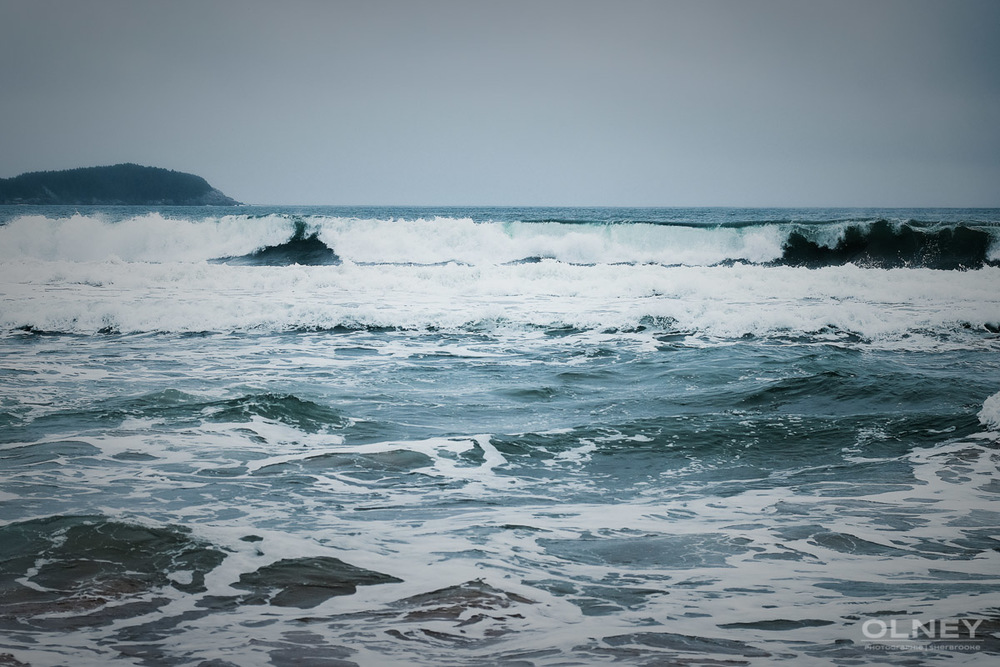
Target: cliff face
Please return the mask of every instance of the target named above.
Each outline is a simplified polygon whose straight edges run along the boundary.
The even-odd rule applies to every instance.
[[[200,176],[159,168],[139,166],[134,164],[120,164],[112,166],[80,168],[71,170],[27,173],[9,179],[0,179],[0,204],[81,205],[235,205],[240,204],[211,186]]]

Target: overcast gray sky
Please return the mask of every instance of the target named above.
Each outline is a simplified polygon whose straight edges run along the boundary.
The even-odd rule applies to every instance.
[[[301,1],[0,0],[0,175],[129,161],[197,173],[228,194],[248,203],[470,205],[800,205],[999,206],[1000,195],[1000,0],[543,1]]]

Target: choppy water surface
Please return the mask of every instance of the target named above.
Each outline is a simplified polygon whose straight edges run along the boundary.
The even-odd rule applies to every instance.
[[[995,211],[581,210],[478,209],[470,211],[254,209],[35,211],[4,209],[0,250],[0,664],[268,665],[917,664],[984,664],[1000,653],[1000,480],[1000,293]],[[888,627],[913,629],[913,621],[953,621],[960,636],[890,636]]]

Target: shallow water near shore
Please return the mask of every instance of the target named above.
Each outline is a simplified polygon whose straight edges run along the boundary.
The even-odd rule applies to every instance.
[[[18,211],[6,206],[0,221],[0,664],[268,665],[979,664],[1000,652],[1000,481],[1000,293],[995,211],[915,211],[682,209],[122,209]],[[913,621],[955,621],[956,633],[890,635],[888,627],[913,629]]]

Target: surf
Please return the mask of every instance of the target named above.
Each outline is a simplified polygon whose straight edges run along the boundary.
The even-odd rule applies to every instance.
[[[847,264],[875,268],[927,268],[939,270],[967,270],[1000,264],[1000,216],[981,212],[927,215],[928,211],[910,211],[923,218],[887,216],[894,211],[877,211],[870,217],[851,211],[717,209],[591,209],[562,211],[506,209],[434,210],[377,210],[322,207],[302,211],[277,208],[215,217],[205,211],[195,215],[163,209],[122,216],[120,212],[98,209],[83,213],[15,215],[0,226],[0,261],[36,260],[78,262],[202,262],[249,266],[327,266],[343,262],[362,264],[440,265],[450,263],[483,266],[552,260],[572,265],[651,264],[666,266],[712,266],[737,263],[814,268]]]

